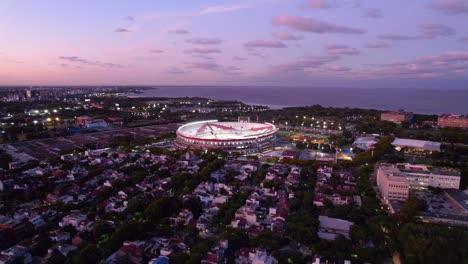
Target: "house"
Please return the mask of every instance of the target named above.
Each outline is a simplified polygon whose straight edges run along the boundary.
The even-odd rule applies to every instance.
[[[324,216],[319,216],[319,221],[320,221],[318,234],[319,238],[329,240],[333,240],[335,239],[337,235],[342,235],[346,237],[348,239],[350,239],[349,232],[350,232],[350,228],[354,223],[346,220]]]

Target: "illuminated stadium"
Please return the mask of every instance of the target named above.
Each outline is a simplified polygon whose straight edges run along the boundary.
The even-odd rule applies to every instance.
[[[275,135],[278,130],[273,124],[267,123],[237,122],[219,122],[215,120],[204,121],[189,123],[180,127],[177,131],[176,147],[182,149],[220,149],[229,152],[239,152],[243,154],[263,152],[274,147]]]

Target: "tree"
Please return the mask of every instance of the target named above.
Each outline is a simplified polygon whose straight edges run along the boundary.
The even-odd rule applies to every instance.
[[[465,263],[468,258],[468,251],[465,246],[468,244],[468,235],[463,228],[455,227],[449,227],[441,225],[413,223],[407,223],[398,231],[398,239],[403,248],[405,257],[408,263],[426,263],[430,264],[434,263]]]
[[[98,238],[103,235],[107,234],[111,234],[113,230],[109,223],[107,221],[103,220],[99,220],[95,222],[93,226],[93,233],[96,238]]]
[[[180,201],[176,198],[174,197],[162,196],[162,197],[155,199],[147,208],[144,213],[146,217],[147,217],[151,220],[156,221],[162,218],[171,216],[172,215],[179,212],[181,207]]]
[[[220,236],[221,238],[226,239],[229,241],[229,248],[233,250],[234,251],[238,250],[239,248],[247,246],[248,244],[249,239],[245,232],[239,229],[231,227],[226,227],[222,232]]]
[[[423,211],[427,209],[427,205],[425,201],[417,198],[413,196],[410,196],[404,203],[400,211],[396,215],[399,222],[403,223],[407,223],[415,220],[415,218],[418,212]]]
[[[76,264],[84,264],[95,263],[99,263],[101,259],[101,252],[99,248],[95,245],[93,244],[89,244],[80,251],[73,259],[73,263]]]
[[[191,197],[183,202],[183,208],[186,209],[190,210],[194,216],[194,218],[197,218],[202,214],[203,210],[201,202],[199,198],[197,197]]]

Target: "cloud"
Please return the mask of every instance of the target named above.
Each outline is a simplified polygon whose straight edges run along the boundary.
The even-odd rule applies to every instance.
[[[240,56],[235,56],[231,59],[234,61],[243,61],[247,60],[247,58],[239,57]]]
[[[135,18],[132,16],[127,16],[123,18],[124,20],[132,22],[135,22]]]
[[[325,9],[336,8],[337,6],[336,1],[332,0],[305,0],[304,2],[304,6],[314,9]]]
[[[169,68],[164,72],[171,74],[183,74],[187,73],[187,72],[179,68],[175,67],[171,67]]]
[[[192,55],[192,57],[197,58],[199,58],[205,60],[214,60],[214,58],[213,57],[202,54],[196,54]]]
[[[287,48],[287,45],[279,41],[261,40],[253,40],[255,41],[250,41],[244,44],[245,47],[248,48]]]
[[[178,29],[174,30],[168,31],[169,34],[187,34],[191,33],[187,30],[181,29]]]
[[[351,68],[339,65],[333,65],[335,66],[331,66],[326,69],[333,72],[347,72],[351,71]]]
[[[113,63],[103,62],[92,60],[85,59],[77,56],[59,56],[58,58],[69,63],[80,64],[88,65],[106,68],[122,68],[125,66],[123,65]]]
[[[457,41],[462,42],[468,42],[468,36],[466,36],[461,38]]]
[[[375,42],[371,42],[366,45],[367,48],[377,49],[380,48],[386,48],[391,47],[391,45],[385,42],[381,41],[377,41]]]
[[[444,77],[448,75],[460,74],[466,74],[468,70],[468,52],[464,51],[448,51],[438,56],[432,56],[422,57],[408,61],[383,64],[379,65],[381,69],[378,70],[377,73],[387,75],[400,75],[420,77]]]
[[[360,54],[360,51],[354,48],[351,48],[345,45],[326,45],[325,48],[328,54],[337,56],[340,55],[356,55]]]
[[[448,14],[468,14],[468,1],[464,0],[443,0],[433,4],[431,7],[435,10]]]
[[[377,38],[381,40],[401,41],[405,41],[431,39],[440,36],[448,36],[453,35],[457,32],[452,28],[445,25],[436,23],[422,22],[419,26],[423,34],[419,35],[412,35],[392,34],[388,34],[378,35]]]
[[[296,16],[286,15],[282,16],[278,16],[273,18],[272,23],[278,26],[285,26],[298,31],[305,32],[320,33],[318,34],[329,33],[357,34],[363,34],[367,32],[362,29],[353,28],[349,27],[332,24],[324,21],[316,20],[312,18]]]
[[[222,72],[226,74],[239,74],[238,70],[242,70],[238,67],[234,66],[223,66],[215,62],[210,62],[204,61],[206,62],[195,62],[187,63],[189,68],[201,70]]]
[[[426,39],[428,38],[424,36],[410,35],[392,34],[384,34],[382,35],[378,35],[377,38],[381,40],[401,41],[416,40]]]
[[[186,53],[190,53],[207,54],[213,54],[219,53],[223,52],[219,49],[215,48],[202,48],[196,47],[183,51]]]
[[[290,40],[291,41],[295,41],[302,40],[303,38],[303,36],[290,34],[291,33],[281,32],[275,32],[277,33],[273,33],[273,37],[279,40],[283,40],[286,41]]]
[[[196,44],[199,45],[214,45],[221,44],[222,42],[222,40],[218,38],[195,38],[193,39],[189,39],[185,41],[188,43]]]
[[[307,56],[300,58],[297,60],[291,63],[285,64],[280,64],[272,66],[271,69],[272,72],[295,72],[304,71],[308,69],[317,68],[330,62],[332,62],[337,60],[340,58],[337,56],[332,56],[328,55],[330,56]]]
[[[247,4],[229,5],[210,6],[197,12],[195,12],[199,15],[212,14],[230,12],[239,11],[244,9],[248,9],[253,7],[253,4],[249,4],[245,3]]]
[[[147,14],[142,16],[138,18],[138,20],[147,21],[151,21],[163,19],[170,19],[188,17],[202,16],[206,15],[219,14],[231,12],[236,12],[241,10],[250,9],[254,8],[267,1],[262,0],[258,1],[249,0],[251,1],[239,4],[231,5],[215,5],[206,7],[202,9],[189,11],[165,12],[159,12]]]
[[[150,50],[150,53],[164,53],[164,51],[162,50],[156,49],[152,49],[154,50]]]
[[[363,16],[365,17],[377,19],[382,17],[382,11],[380,9],[372,8],[367,8],[364,13]]]
[[[129,33],[133,31],[127,28],[118,28],[113,32],[122,33]]]
[[[441,24],[424,22],[420,24],[420,28],[422,29],[424,35],[429,38],[433,38],[439,36],[446,36],[453,35],[457,32],[454,29],[448,26]]]
[[[250,56],[257,57],[263,59],[267,59],[268,57],[267,55],[259,52],[249,52],[248,55]]]

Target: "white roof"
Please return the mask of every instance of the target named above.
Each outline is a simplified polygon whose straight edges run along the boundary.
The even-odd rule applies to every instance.
[[[320,226],[320,228],[327,228],[341,230],[349,232],[350,228],[353,224],[354,223],[346,220],[324,216],[319,216]]]
[[[441,143],[437,142],[420,140],[411,139],[395,138],[395,139],[392,143],[392,145],[400,147],[405,147],[416,148],[426,150],[436,151],[440,151]]]
[[[188,137],[200,139],[232,140],[241,139],[253,139],[275,133],[278,129],[273,124],[265,123],[239,122],[219,122],[216,120],[211,120],[207,121],[195,122],[181,126],[177,131],[177,134],[184,137]]]

